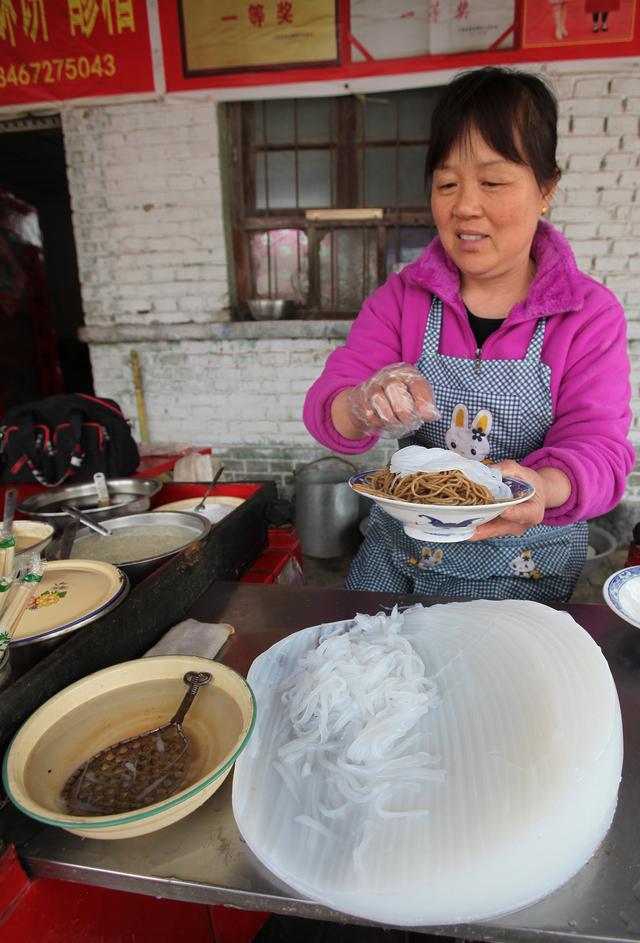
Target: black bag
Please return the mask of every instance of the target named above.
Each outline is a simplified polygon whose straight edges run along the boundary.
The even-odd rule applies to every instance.
[[[66,394],[53,396],[16,407],[5,414],[0,427],[0,481],[5,484],[22,482],[37,483],[50,487],[87,481],[99,470],[108,478],[127,476],[136,471],[139,463],[139,453],[128,423],[116,402],[110,399],[98,398],[84,394]]]

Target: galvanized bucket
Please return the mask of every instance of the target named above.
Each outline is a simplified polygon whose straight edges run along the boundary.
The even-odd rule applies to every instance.
[[[354,552],[360,540],[358,527],[359,519],[359,495],[348,486],[348,480],[358,470],[350,461],[333,456],[325,456],[299,468],[295,473],[295,495],[296,523],[303,553],[309,557],[328,558],[345,556]],[[318,467],[322,463],[332,462],[334,467]],[[344,464],[345,468],[335,468],[336,463]]]

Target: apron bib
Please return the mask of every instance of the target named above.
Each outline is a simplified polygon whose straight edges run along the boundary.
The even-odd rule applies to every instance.
[[[588,530],[586,521],[563,526],[535,525],[522,535],[448,544],[427,543],[407,537],[399,523],[374,505],[370,515],[367,537],[355,558],[346,581],[347,588],[379,591],[416,592],[446,596],[470,596],[489,599],[524,598],[542,601],[569,599],[586,559]],[[540,319],[523,360],[471,360],[442,355],[438,352],[443,311],[441,299],[433,297],[417,369],[431,384],[442,419],[425,423],[409,440],[411,444],[447,448],[473,459],[497,461],[508,459],[519,461],[542,445],[553,420],[550,386],[551,370],[540,358],[547,319]]]

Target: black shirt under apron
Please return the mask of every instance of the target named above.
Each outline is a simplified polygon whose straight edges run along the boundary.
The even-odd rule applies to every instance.
[[[481,348],[488,337],[500,327],[506,318],[486,318],[480,317],[472,313],[469,309],[465,307],[468,317],[470,325],[477,343],[477,347]]]

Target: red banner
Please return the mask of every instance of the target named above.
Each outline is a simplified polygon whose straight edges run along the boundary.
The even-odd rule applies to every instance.
[[[158,6],[162,36],[167,91],[212,88],[246,88],[250,98],[252,88],[263,85],[306,82],[349,81],[361,78],[467,68],[490,64],[504,65],[591,58],[627,57],[640,55],[640,19],[637,15],[638,0],[444,0],[338,0],[333,4],[320,0],[164,0]],[[327,46],[333,31],[337,37],[337,54]]]
[[[42,103],[89,97],[118,95],[154,91],[154,82],[146,4],[145,0],[0,0],[0,106]]]

